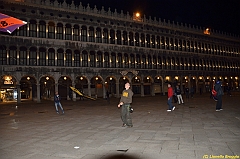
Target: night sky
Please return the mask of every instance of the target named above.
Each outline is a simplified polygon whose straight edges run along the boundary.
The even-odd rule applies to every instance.
[[[195,26],[208,27],[212,29],[224,32],[240,35],[240,0],[75,0],[76,3],[81,1],[83,6],[85,6],[89,3],[91,8],[94,8],[94,5],[96,5],[98,9],[101,9],[103,5],[106,11],[110,6],[112,13],[116,8],[118,13],[120,13],[122,9],[125,14],[127,13],[127,10],[131,16],[135,12],[140,12],[142,16],[145,14],[147,18],[152,17],[152,20],[154,17],[159,18],[176,22],[181,23],[185,23],[190,24]]]

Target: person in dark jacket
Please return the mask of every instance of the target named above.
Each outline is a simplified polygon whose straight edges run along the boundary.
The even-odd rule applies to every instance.
[[[222,98],[223,94],[224,94],[221,86],[222,82],[220,80],[219,78],[215,84],[214,88],[217,93],[217,97],[216,110],[217,111],[223,110],[222,107]]]
[[[121,106],[121,117],[123,124],[122,126],[124,127],[126,126],[131,127],[133,126],[131,117],[130,112],[130,106],[131,106],[133,93],[131,89],[130,88],[130,83],[126,83],[125,86],[125,90],[123,90],[120,101],[118,105],[119,109]]]
[[[58,105],[61,109],[63,115],[64,113],[64,111],[60,101],[60,97],[58,93],[59,92],[56,92],[54,97],[54,101],[57,114],[59,114],[58,107]]]

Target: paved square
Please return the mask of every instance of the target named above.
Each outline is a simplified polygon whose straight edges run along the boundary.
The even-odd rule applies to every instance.
[[[233,96],[223,95],[223,111],[215,112],[215,101],[209,98],[209,94],[197,95],[193,98],[186,100],[184,105],[179,105],[175,103],[176,109],[172,112],[167,112],[167,96],[143,97],[133,96],[133,105],[134,111],[132,114],[133,124],[132,128],[121,127],[120,111],[117,107],[119,99],[112,98],[109,105],[105,99],[98,99],[95,101],[87,100],[74,102],[72,101],[61,101],[65,111],[65,115],[59,115],[55,112],[55,108],[52,101],[42,101],[42,103],[36,103],[28,101],[24,101],[16,107],[16,103],[0,103],[0,153],[1,159],[103,159],[112,154],[121,155],[125,156],[130,155],[138,159],[187,159],[240,157],[240,92],[233,92]]]

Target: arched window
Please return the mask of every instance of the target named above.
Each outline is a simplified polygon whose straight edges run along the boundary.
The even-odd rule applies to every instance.
[[[99,68],[103,67],[103,63],[102,52],[98,51],[97,54],[97,67]]]
[[[153,69],[157,69],[157,59],[155,55],[153,57]]]
[[[139,46],[140,42],[139,44],[139,33],[135,33],[135,46]]]
[[[141,37],[141,47],[145,47],[145,36],[142,32]]]
[[[49,22],[48,25],[48,38],[51,39],[55,39],[55,24],[53,22]]]
[[[133,32],[129,32],[129,44],[130,46],[134,46]]]
[[[100,27],[99,26],[96,30],[96,42],[98,43],[102,43],[102,32]]]
[[[123,66],[122,60],[123,62],[122,58],[122,54],[120,53],[118,53],[117,66],[118,68],[122,68]]]
[[[90,53],[90,67],[96,67],[96,62],[95,53],[96,52],[92,51]]]
[[[32,37],[37,37],[37,22],[34,20],[30,20],[29,29],[29,36]]]
[[[70,67],[72,66],[72,50],[68,49],[66,51],[66,57],[65,66]]]
[[[109,43],[108,29],[104,28],[103,31],[103,43]]]
[[[38,31],[39,35],[39,38],[46,38],[46,25],[45,21],[40,21],[39,24],[39,33]]]
[[[152,48],[155,48],[155,42],[156,44],[155,40],[155,36],[153,34],[151,37],[151,42]]]
[[[82,26],[81,29],[81,41],[86,42],[87,40],[87,27],[86,26]],[[90,36],[90,31],[89,33],[89,38]]]
[[[111,56],[112,68],[116,68],[116,54],[115,53],[111,53]]]
[[[128,54],[125,53],[124,56],[124,64],[125,66],[124,65],[125,68],[129,68],[129,59]]]
[[[134,54],[131,54],[130,57],[130,62],[131,62],[130,66],[131,68],[135,68],[135,59]]]
[[[46,49],[44,48],[39,48],[39,65],[42,66],[46,66]]]
[[[87,51],[83,51],[82,54],[82,66],[84,67],[88,67],[88,55]]]
[[[64,53],[63,49],[58,49],[57,54],[57,66],[64,66]]]
[[[30,49],[29,56],[29,65],[32,66],[36,66],[37,64],[37,49],[35,47],[31,47]]]
[[[79,41],[80,37],[79,39],[79,26],[78,25],[74,25],[73,30],[73,40],[75,41]]]
[[[110,63],[109,54],[110,53],[106,52],[104,54],[104,63],[106,68],[109,68],[110,67]]]
[[[146,38],[147,47],[150,48],[150,35],[148,34],[147,33]]]
[[[75,50],[74,53],[74,66],[76,67],[80,67],[80,54],[79,50]]]
[[[140,69],[141,67],[141,59],[139,54],[137,54],[136,57],[136,68]]]
[[[147,62],[149,70],[150,69],[152,69],[152,59],[151,55],[148,55],[148,61]]]
[[[65,40],[72,40],[72,26],[70,24],[66,24],[65,27]]]
[[[128,39],[127,32],[125,31],[123,31],[123,45],[128,45]]]
[[[121,31],[117,30],[117,44],[119,45],[123,44],[122,43]]]
[[[112,28],[110,31],[110,44],[115,44],[115,32]]]
[[[48,65],[51,66],[55,66],[55,50],[52,48],[51,47],[48,51]]]
[[[25,47],[20,47],[19,58],[19,65],[27,65],[27,48]]]
[[[142,68],[145,69],[146,69],[146,56],[144,55],[142,55]]]
[[[59,23],[57,25],[56,32],[57,30],[56,39],[63,39],[63,24]]]

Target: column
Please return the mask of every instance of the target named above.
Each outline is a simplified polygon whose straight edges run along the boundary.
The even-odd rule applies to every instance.
[[[119,84],[120,83],[116,82],[116,97],[119,98],[120,97],[119,90]]]
[[[20,84],[18,84],[16,85],[17,89],[17,104],[20,104],[21,102],[21,95]]]
[[[106,96],[106,94],[105,83],[106,82],[102,81],[103,93],[103,100]]]
[[[73,90],[72,92],[72,100],[75,101],[76,101],[76,94]],[[75,87],[75,83],[72,83],[72,87],[76,88]]]
[[[58,84],[55,80],[55,89],[54,96],[56,91],[57,93],[58,91]]]
[[[144,94],[144,83],[141,83],[141,95],[143,98]]]
[[[69,83],[67,81],[67,100],[71,100],[69,93],[70,89],[69,91]]]
[[[151,83],[151,96],[155,96],[154,85],[154,83]]]
[[[89,81],[88,86],[88,96],[91,97],[91,83]]]
[[[41,102],[40,97],[40,84],[38,82],[37,87],[37,103],[40,103]]]

